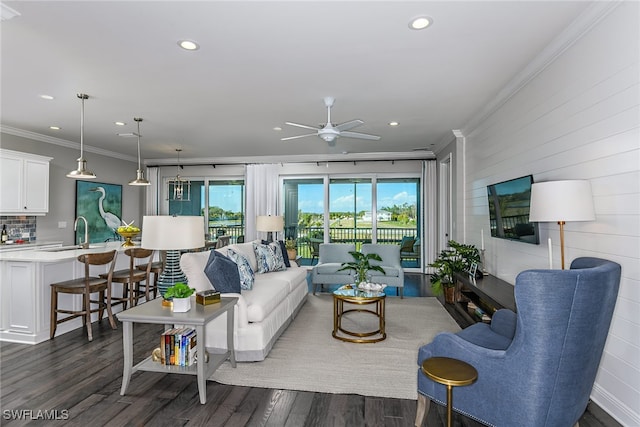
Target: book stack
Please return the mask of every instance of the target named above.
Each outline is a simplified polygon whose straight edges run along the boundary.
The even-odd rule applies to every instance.
[[[165,365],[186,366],[190,366],[195,363],[196,355],[196,348],[197,338],[195,329],[188,327],[182,328],[173,328],[166,331],[161,335],[160,344],[161,353],[160,362]]]
[[[483,322],[486,323],[490,323],[491,319],[489,315],[487,315],[485,311],[472,302],[470,300],[467,307],[469,314],[478,318]]]

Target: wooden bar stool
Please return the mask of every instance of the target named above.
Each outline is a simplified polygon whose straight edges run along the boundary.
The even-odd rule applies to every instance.
[[[112,279],[112,283],[122,283],[122,297],[117,297],[111,296],[111,306],[122,304],[124,311],[128,306],[131,307],[137,305],[140,293],[135,291],[140,289],[139,288],[141,282],[145,280],[145,284],[150,283],[150,275],[151,263],[154,252],[153,250],[138,248],[130,248],[123,251],[129,258],[129,268],[120,270],[113,272]],[[146,259],[146,270],[139,270],[135,262]],[[105,277],[107,274],[101,274],[100,277]],[[148,299],[148,289],[146,293]]]
[[[444,357],[432,357],[424,361],[421,368],[423,373],[430,379],[447,387],[447,426],[452,427],[452,413],[453,401],[452,388],[455,386],[466,386],[472,384],[477,380],[478,374],[475,368],[465,362],[456,359]],[[419,401],[418,408],[418,413],[421,410]]]
[[[51,284],[50,340],[54,338],[58,324],[80,317],[84,317],[84,323],[87,329],[88,339],[92,341],[91,313],[98,312],[98,320],[102,320],[105,307],[112,329],[116,329],[116,325],[111,308],[111,282],[117,254],[114,250],[106,253],[93,253],[81,255],[76,259],[84,264],[84,277]],[[58,304],[58,293],[82,295],[82,309],[77,310],[59,309]],[[96,277],[90,276],[90,266],[97,266],[110,264],[108,272],[104,277]],[[99,299],[91,300],[91,294],[99,293]],[[59,320],[58,313],[69,315]],[[91,309],[91,304],[97,304],[96,308]],[[105,290],[107,294],[106,301],[104,296]]]

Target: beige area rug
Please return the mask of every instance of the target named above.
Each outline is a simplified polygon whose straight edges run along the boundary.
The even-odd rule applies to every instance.
[[[429,342],[439,332],[460,330],[457,324],[435,298],[404,298],[390,297],[386,299],[386,326],[387,338],[381,342],[369,344],[346,343],[332,337],[333,323],[333,304],[331,295],[308,295],[306,302],[293,322],[276,342],[265,361],[238,363],[235,369],[226,361],[210,378],[224,384],[278,389],[347,394],[392,398],[417,399],[417,353],[420,346]],[[351,328],[358,322],[369,323],[376,318],[370,314],[356,313],[345,315],[345,327],[348,315]]]

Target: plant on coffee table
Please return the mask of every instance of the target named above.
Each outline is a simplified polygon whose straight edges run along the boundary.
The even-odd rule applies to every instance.
[[[341,268],[337,271],[348,270],[353,270],[355,274],[355,284],[365,283],[368,281],[367,274],[370,271],[377,271],[386,274],[386,273],[382,267],[378,265],[371,265],[370,260],[382,261],[382,258],[378,254],[372,253],[366,254],[356,251],[350,251],[350,253],[354,259],[354,261],[342,263]]]

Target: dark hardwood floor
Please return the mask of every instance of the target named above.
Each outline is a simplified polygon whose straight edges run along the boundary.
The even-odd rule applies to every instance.
[[[417,402],[412,400],[376,398],[357,395],[343,395],[229,386],[207,381],[207,404],[200,405],[195,376],[140,372],[134,374],[126,395],[120,396],[122,373],[122,327],[112,331],[106,320],[94,325],[94,341],[88,343],[85,330],[79,329],[35,346],[0,342],[0,405],[2,409],[1,426],[88,426],[292,426],[413,426]],[[162,326],[135,324],[134,358],[136,362],[147,356],[156,345]],[[619,425],[598,407],[591,404],[580,422],[580,427],[613,427]],[[444,426],[446,422],[445,407],[432,404],[425,424],[431,426]],[[419,275],[408,274],[407,281],[409,294],[422,294],[421,288],[428,289],[428,283]],[[455,426],[476,427],[481,425],[463,416],[455,415]]]

